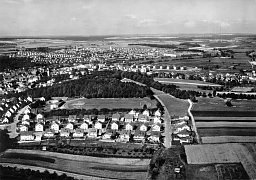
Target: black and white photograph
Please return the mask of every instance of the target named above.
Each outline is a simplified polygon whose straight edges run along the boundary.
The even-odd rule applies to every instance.
[[[256,0],[0,0],[0,180],[252,180],[256,179]]]

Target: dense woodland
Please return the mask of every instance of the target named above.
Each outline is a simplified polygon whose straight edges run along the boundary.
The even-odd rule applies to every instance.
[[[0,72],[5,70],[8,69],[12,70],[20,68],[27,68],[37,66],[37,64],[33,62],[32,62],[27,58],[11,58],[8,56],[0,56]]]
[[[27,91],[11,95],[16,97],[30,95],[33,97],[44,97],[49,100],[51,97],[74,97],[97,98],[125,98],[138,97],[142,98],[147,96],[152,98],[153,93],[149,87],[142,86],[132,83],[127,83],[121,82],[118,76],[116,76],[116,73],[112,71],[107,71],[103,72],[93,72],[92,74],[83,76],[79,79],[75,80],[67,81],[60,84],[55,84],[52,86],[34,89],[29,90]]]

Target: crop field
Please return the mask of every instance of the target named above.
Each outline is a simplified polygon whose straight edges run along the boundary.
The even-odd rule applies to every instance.
[[[157,81],[161,83],[170,84],[174,84],[178,86],[181,85],[199,86],[210,86],[218,87],[222,86],[217,84],[205,82],[203,81],[195,80],[181,79],[165,78],[154,78],[155,81]]]
[[[249,179],[249,178],[241,163],[227,163],[223,164],[217,164],[197,165],[189,165],[187,169],[187,178],[188,176],[190,180],[207,179],[214,180],[231,179],[241,179],[245,180]]]
[[[187,115],[188,110],[189,106],[189,105],[188,101],[176,98],[167,94],[160,94],[162,95],[158,95],[158,97],[163,103],[166,107],[171,117],[172,116],[174,115],[179,116],[183,116]]]
[[[256,179],[256,144],[254,143],[241,144],[239,143],[232,143],[230,144],[215,144],[193,145],[186,145],[185,147],[185,151],[187,156],[187,160],[188,164],[203,164],[224,163],[241,163],[243,166],[246,172],[249,176],[252,179]]]
[[[146,165],[136,165],[136,161],[135,163],[130,165],[122,164],[115,164],[114,162],[110,163],[104,163],[104,161],[96,162],[86,158],[82,159],[79,158],[80,156],[77,157],[72,159],[70,158],[64,158],[67,156],[62,154],[60,158],[56,156],[54,158],[52,152],[50,158],[55,159],[55,163],[50,163],[46,162],[24,159],[1,158],[0,163],[13,163],[26,165],[30,165],[49,168],[73,173],[82,174],[90,176],[101,177],[112,179],[140,179],[146,177],[147,173],[147,168],[148,164]],[[49,152],[46,152],[34,151],[34,153],[31,153],[31,151],[22,151],[23,154],[30,154],[40,153],[40,155],[44,157],[49,157]],[[120,161],[117,157],[115,161]],[[5,154],[9,154],[8,150]],[[18,151],[20,150],[15,150]],[[54,153],[57,154],[59,153]]]
[[[197,116],[196,117],[196,121],[198,122],[202,121],[203,122],[207,122],[216,121],[216,122],[220,121],[229,122],[234,122],[232,121],[237,122],[235,121],[240,122],[254,122],[256,121],[256,117],[238,117],[240,118],[236,117],[222,117],[224,116],[220,117],[215,116],[213,117],[207,117],[201,116],[203,117]]]
[[[242,128],[247,128],[247,127],[249,128],[254,127],[256,130],[256,123],[254,122],[226,122],[219,121],[215,122],[196,122],[196,126],[199,128],[211,128],[228,127],[232,127],[237,128],[235,127]]]
[[[224,127],[212,128],[209,127],[205,128],[197,128],[197,130],[199,134],[201,137],[216,136],[256,136],[256,128],[247,128],[229,127]]]
[[[194,104],[192,111],[231,111],[232,113],[229,113],[231,114],[230,117],[234,115],[232,114],[233,112],[238,111],[241,113],[241,111],[246,111],[247,113],[250,111],[256,111],[256,105],[255,107],[256,101],[254,100],[232,100],[231,102],[233,106],[231,107],[226,106],[226,105],[223,99],[216,97],[214,98],[197,98],[198,101],[199,102]]]
[[[202,138],[202,143],[207,144],[225,143],[256,143],[256,136],[213,136],[211,137],[202,137],[201,140]]]
[[[104,108],[111,109],[122,109],[120,108],[127,109],[142,109],[145,104],[149,109],[157,108],[156,107],[157,100],[151,100],[151,99],[146,97],[147,98],[95,98],[89,99],[83,98],[71,100],[66,102],[61,108],[64,109],[100,109]]]

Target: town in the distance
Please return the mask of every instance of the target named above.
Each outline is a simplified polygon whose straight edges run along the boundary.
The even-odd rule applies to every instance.
[[[83,37],[77,36],[45,37],[20,37],[0,39],[0,156],[1,174],[12,172],[14,177],[25,174],[32,179],[40,177],[47,179],[183,179],[209,179],[213,180],[236,179],[256,179],[256,49],[255,36],[251,34],[209,34],[195,35],[186,34],[182,35],[147,35],[99,36]],[[7,179],[12,177],[2,175]]]

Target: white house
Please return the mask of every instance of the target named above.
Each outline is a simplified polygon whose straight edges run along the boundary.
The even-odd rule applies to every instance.
[[[145,124],[141,124],[139,129],[141,129],[139,130],[144,132],[147,131],[147,126]]]
[[[153,120],[153,121],[156,125],[157,123],[161,123],[161,120],[159,116],[155,116]]]
[[[150,114],[149,110],[144,110],[142,114],[146,116],[150,116]]]
[[[161,117],[161,113],[159,109],[156,111],[155,111],[154,115],[160,117]]]
[[[129,131],[133,130],[134,125],[130,123],[127,123],[125,126],[125,130],[131,130]]]
[[[35,131],[38,132],[43,132],[44,130],[44,125],[41,123],[37,123],[35,126]]]
[[[96,128],[94,129],[102,129],[102,122],[98,121],[96,122],[94,127]]]
[[[74,129],[74,127],[73,123],[68,123],[65,128],[72,130]]]
[[[119,139],[124,142],[128,142],[130,138],[130,131],[129,131],[124,130],[120,132]]]
[[[19,127],[20,131],[20,132],[24,132],[28,131],[28,125],[23,125]]]
[[[136,111],[135,110],[131,110],[128,114],[135,116],[134,115],[136,114]]]
[[[60,132],[60,136],[63,137],[69,137],[70,135],[70,129],[68,128],[62,128]]]
[[[29,108],[26,108],[24,112],[24,114],[29,114],[31,112]]]
[[[36,119],[39,120],[37,119],[42,119],[43,117],[43,115],[39,113],[38,115],[37,113]]]
[[[26,125],[30,126],[30,122],[27,120],[25,120],[21,122],[22,125]]]
[[[30,118],[31,117],[27,114],[25,114],[22,119],[23,120],[29,120]]]
[[[152,128],[152,131],[155,131],[160,132],[160,125],[158,124],[153,124],[151,128]]]
[[[20,141],[33,141],[34,140],[34,136],[32,131],[27,131],[25,132],[20,132]]]
[[[112,122],[111,125],[111,129],[114,130],[118,130],[118,126],[119,127],[117,123],[116,122]]]
[[[6,117],[5,117],[2,122],[3,123],[9,123],[9,119]]]
[[[140,114],[138,118],[138,121],[141,122],[147,122],[148,120],[148,116],[141,114]]]
[[[88,123],[87,122],[83,122],[80,126],[80,129],[84,129],[84,130],[88,129]]]
[[[84,136],[84,129],[76,129],[74,133],[73,132],[73,137],[76,138],[83,138]]]
[[[55,133],[53,129],[48,129],[44,132],[43,136],[47,138],[51,138],[54,137],[54,133]]]
[[[50,129],[51,129],[56,133],[60,132],[59,131],[59,123],[58,123],[54,121],[53,121],[50,127]]]
[[[93,128],[89,128],[88,135],[89,138],[96,138],[97,136],[97,129]]]

